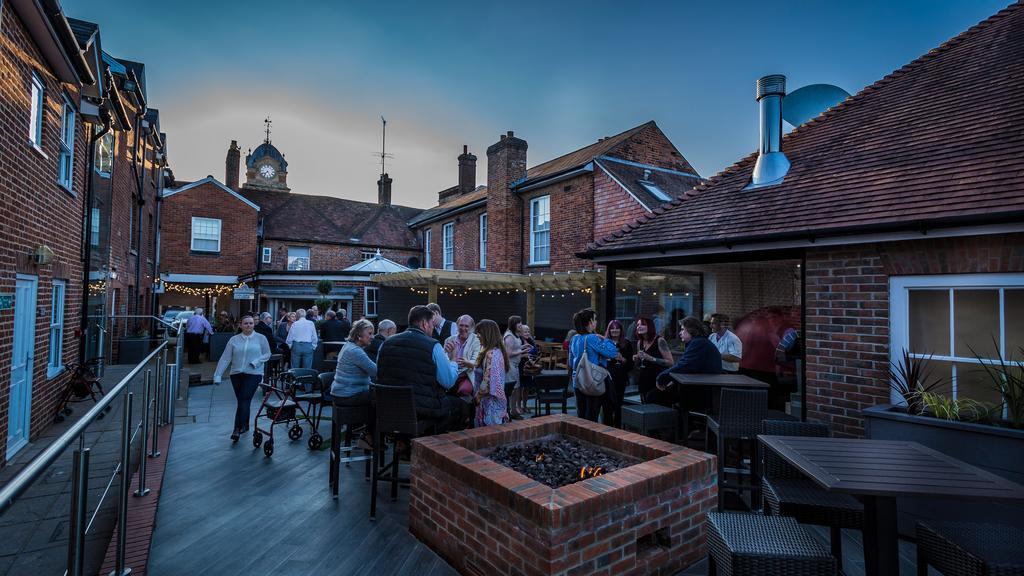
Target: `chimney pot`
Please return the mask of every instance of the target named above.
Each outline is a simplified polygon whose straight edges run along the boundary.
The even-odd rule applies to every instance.
[[[507,131],[507,137],[512,137],[514,136],[514,132],[511,130]]]
[[[790,162],[781,150],[783,98],[786,92],[785,75],[770,75],[758,79],[756,85],[756,98],[759,104],[760,131],[759,154],[753,172],[750,187],[756,187],[776,184],[782,181],[790,167]]]
[[[468,145],[465,145],[464,143],[463,150],[463,154],[468,154]]]
[[[391,186],[393,181],[386,172],[385,172],[377,182],[378,186],[378,204],[382,206],[387,206],[391,205]]]
[[[455,195],[462,195],[472,192],[476,186],[476,165],[477,157],[468,152],[468,146],[464,144],[463,152],[458,158],[458,177],[459,177],[457,190],[454,195],[439,195],[439,203],[443,203]]]

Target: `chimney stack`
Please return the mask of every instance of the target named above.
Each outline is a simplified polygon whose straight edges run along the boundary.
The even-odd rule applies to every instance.
[[[459,195],[470,193],[476,188],[476,165],[477,157],[468,152],[468,146],[464,145],[463,153],[458,157],[459,175]]]
[[[238,192],[239,186],[240,154],[240,148],[237,144],[237,140],[232,140],[226,158],[226,162],[225,183],[227,187]]]
[[[385,172],[377,182],[378,188],[378,204],[382,206],[391,206],[391,187],[393,180]]]
[[[522,207],[512,187],[513,183],[523,180],[527,173],[527,153],[528,145],[525,140],[515,137],[513,131],[509,131],[487,149],[487,201],[488,223],[487,270],[492,271],[521,273],[523,266],[522,235]]]
[[[786,79],[784,75],[770,75],[758,79],[756,86],[756,97],[759,104],[760,132],[759,155],[753,171],[751,184],[748,188],[767,186],[780,183],[790,168],[790,163],[781,149],[783,99],[786,93]]]

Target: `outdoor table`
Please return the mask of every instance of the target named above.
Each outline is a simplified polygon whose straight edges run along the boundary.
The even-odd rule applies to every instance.
[[[815,437],[761,436],[760,442],[826,490],[852,494],[864,504],[865,520],[863,535],[866,575],[871,576],[899,574],[897,519],[897,496],[920,495],[1015,501],[1024,501],[1024,487],[914,442]]]
[[[711,402],[711,414],[716,416],[719,412],[720,398],[720,388],[729,388],[764,389],[769,388],[769,384],[742,374],[695,374],[671,373],[670,375],[679,387],[701,387],[710,390]],[[706,398],[699,403],[706,407]],[[684,433],[688,431],[688,427],[684,425]]]

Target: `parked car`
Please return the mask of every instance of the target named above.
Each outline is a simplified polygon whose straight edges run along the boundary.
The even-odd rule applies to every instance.
[[[174,316],[173,320],[170,320],[171,325],[166,332],[166,337],[170,339],[177,338],[178,332],[184,325],[190,317],[194,315],[194,312],[190,310],[180,310]]]
[[[164,335],[179,313],[185,310],[183,307],[173,306],[166,309],[161,319],[163,321],[157,324],[155,332],[157,336]]]

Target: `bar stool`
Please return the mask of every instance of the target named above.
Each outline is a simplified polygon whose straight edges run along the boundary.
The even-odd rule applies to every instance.
[[[329,466],[329,480],[332,497],[338,498],[340,479],[340,465],[361,461],[365,462],[365,477],[368,481],[371,476],[371,466],[372,454],[364,449],[362,455],[351,455],[356,448],[351,445],[352,437],[352,431],[357,427],[363,427],[370,423],[373,418],[372,406],[348,406],[338,404],[337,399],[332,397],[331,434],[331,444]],[[344,433],[344,446],[341,445],[341,425],[346,427]],[[341,456],[344,451],[346,456]]]
[[[705,452],[709,452],[709,442],[712,434],[716,437],[717,473],[718,483],[719,511],[724,510],[724,491],[729,490],[738,492],[751,491],[751,508],[756,507],[760,502],[760,483],[759,464],[756,454],[756,437],[767,414],[767,391],[723,388],[721,392],[720,415],[707,417],[707,432],[705,438]],[[725,467],[726,448],[729,441],[735,441],[738,446],[739,465],[735,468]],[[748,470],[742,468],[743,454],[743,443],[748,443],[751,448],[750,461],[752,467]],[[729,472],[750,477],[750,482],[728,482],[725,475]]]
[[[677,421],[677,411],[673,408],[663,406],[656,404],[641,404],[639,405],[623,405],[622,410],[622,428],[636,431],[646,436],[651,432],[659,430],[670,430],[672,441],[676,443],[678,426]]]

